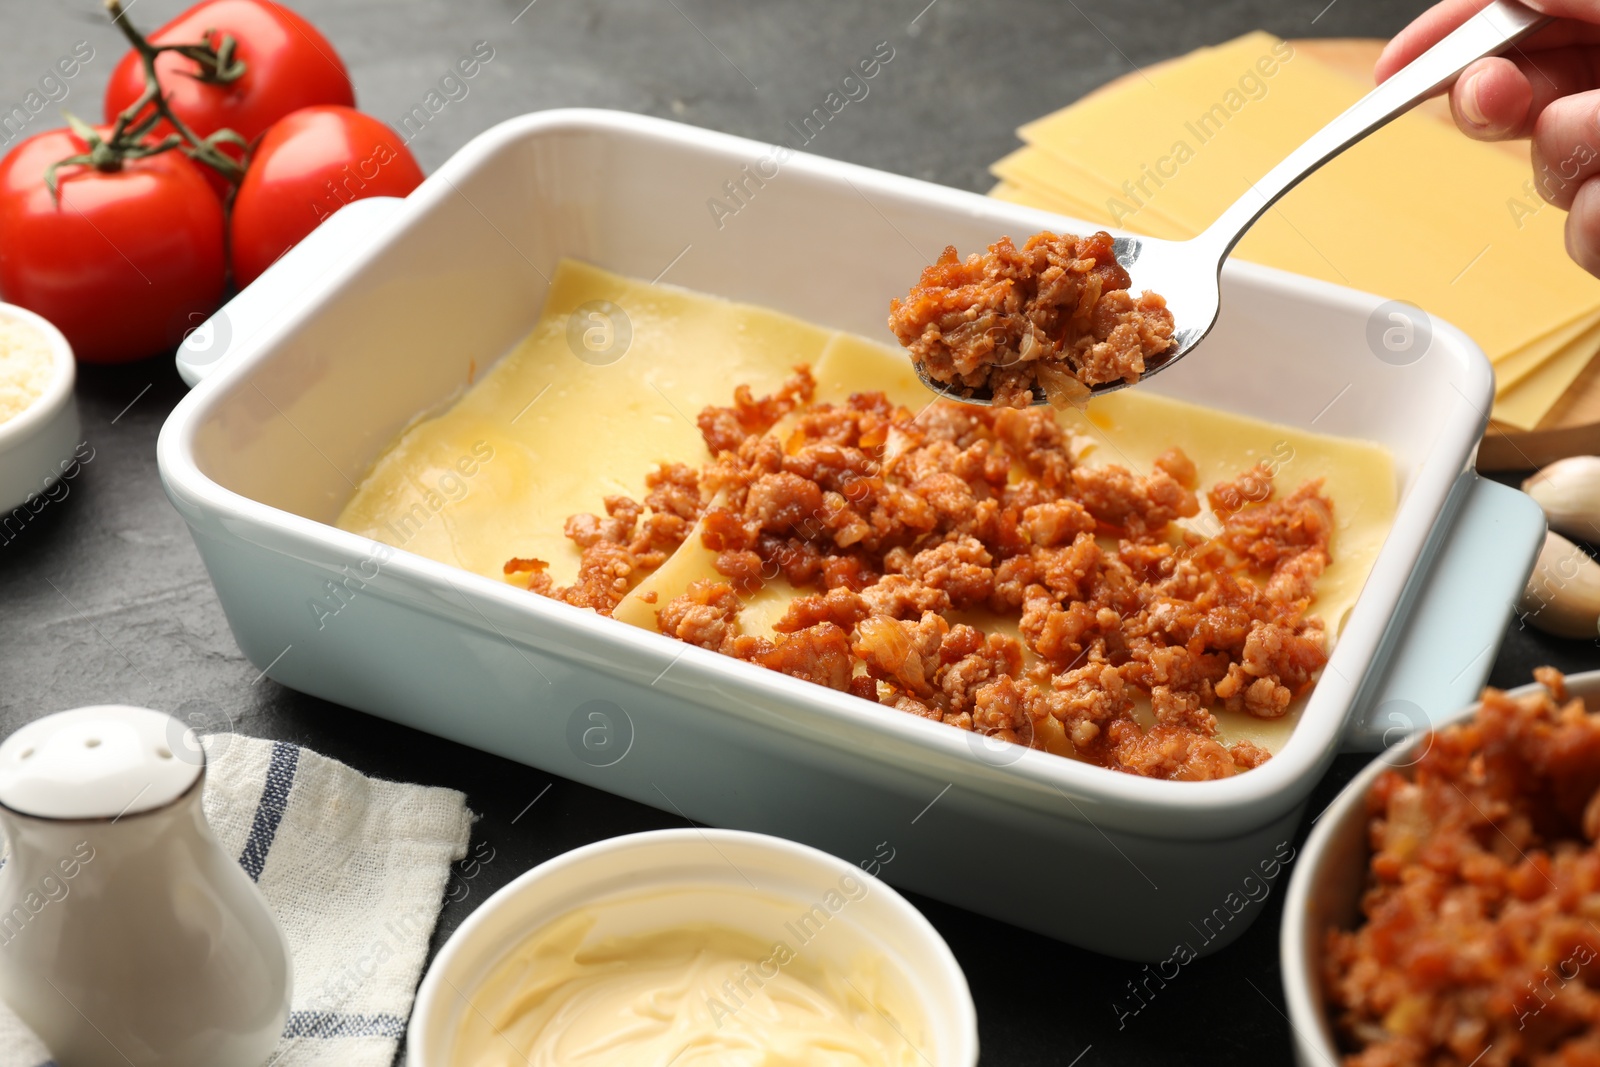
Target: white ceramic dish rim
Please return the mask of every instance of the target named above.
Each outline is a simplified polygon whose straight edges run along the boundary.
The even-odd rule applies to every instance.
[[[1363,806],[1375,780],[1390,769],[1404,769],[1414,762],[1417,747],[1427,741],[1429,734],[1422,733],[1378,755],[1343,788],[1320,815],[1299,856],[1285,898],[1280,936],[1280,962],[1289,1022],[1299,1044],[1318,1055],[1316,1061],[1334,1067],[1343,1060],[1331,1039],[1331,1024],[1315,991],[1321,983],[1312,970],[1321,964],[1320,950],[1308,951],[1308,923],[1312,921],[1312,895],[1322,888],[1321,870],[1332,839],[1355,807]],[[1600,669],[1566,676],[1571,696],[1583,697],[1590,707],[1600,694]],[[1479,701],[1438,722],[1436,728],[1469,721],[1482,708]],[[1537,692],[1543,687],[1536,682],[1505,691],[1514,699]]]
[[[1399,612],[1408,581],[1438,527],[1452,521],[1452,490],[1473,456],[1493,391],[1492,369],[1475,344],[1451,324],[1435,320],[1433,336],[1450,338],[1453,380],[1467,410],[1449,414],[1430,461],[1421,464],[1397,510],[1391,531],[1301,719],[1280,752],[1264,766],[1226,780],[1174,783],[1143,778],[1028,749],[1005,768],[977,766],[969,785],[996,773],[1050,796],[1132,812],[1179,814],[1196,820],[1256,810],[1265,821],[1313,788],[1317,768],[1336,748],[1368,673],[1381,674],[1380,642]],[[160,435],[157,457],[172,498],[249,539],[308,542],[357,559],[372,546],[357,535],[261,503],[227,489],[201,472],[194,457],[194,439],[211,402],[262,361],[314,310],[338,298],[367,264],[383,256],[415,220],[457,193],[457,183],[522,136],[558,128],[601,131],[754,157],[771,146],[663,120],[612,111],[564,109],[515,117],[481,134],[450,159],[400,206],[392,225],[369,246],[332,269],[320,292],[263,329],[177,405]],[[615,662],[635,661],[652,676],[674,661],[747,690],[752,688],[809,713],[969,766],[978,764],[959,731],[910,716],[885,713],[827,690],[519,590],[488,578],[397,549],[385,570],[446,602],[468,591],[506,610],[547,624],[544,633],[575,629],[618,650]],[[994,218],[1002,225],[1061,227],[1062,217],[859,166],[796,152],[785,169],[832,182],[847,181],[860,190],[928,202],[953,212]],[[1224,271],[1365,316],[1374,298],[1349,289],[1247,263],[1230,261]],[[484,629],[486,620],[463,613],[459,621]]]
[[[456,957],[470,951],[481,930],[493,922],[493,915],[535,884],[606,855],[664,843],[719,844],[771,851],[806,863],[833,879],[847,874],[867,882],[937,958],[939,971],[930,982],[954,993],[963,1006],[962,1018],[955,1020],[962,1045],[951,1051],[950,1064],[972,1064],[978,1061],[977,1018],[969,984],[947,943],[924,915],[891,886],[847,862],[816,848],[770,835],[736,830],[684,828],[641,832],[606,839],[564,852],[526,871],[480,904],[449,938],[430,965],[418,989],[407,1030],[407,1049],[425,1049],[428,1043],[424,1028],[433,1015],[433,1001],[445,995],[441,990],[446,974]],[[496,960],[517,946],[506,943],[495,955]],[[408,1053],[408,1063],[415,1064],[414,1053]]]
[[[37,313],[13,304],[0,303],[0,318],[7,318],[27,324],[37,330],[46,340],[52,356],[52,372],[42,392],[19,415],[0,423],[0,452],[8,451],[22,440],[43,429],[71,400],[75,376],[75,358],[70,344],[58,328]]]

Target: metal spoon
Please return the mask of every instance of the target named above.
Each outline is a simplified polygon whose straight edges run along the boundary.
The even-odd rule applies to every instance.
[[[1119,237],[1114,240],[1114,255],[1133,280],[1129,288],[1162,294],[1173,314],[1176,326],[1172,348],[1147,360],[1141,381],[1169,367],[1193,350],[1214,326],[1220,307],[1219,277],[1222,264],[1240,238],[1269,207],[1312,172],[1350,146],[1402,114],[1456,78],[1473,61],[1499,53],[1549,21],[1548,17],[1510,0],[1494,1],[1321,129],[1262,178],[1200,235],[1184,242],[1141,237]],[[961,387],[930,380],[922,363],[915,370],[925,386],[949,399],[987,406],[991,399],[983,393],[961,396]],[[1121,380],[1088,388],[1088,396],[1110,393],[1133,383]],[[1035,405],[1047,403],[1036,388]]]

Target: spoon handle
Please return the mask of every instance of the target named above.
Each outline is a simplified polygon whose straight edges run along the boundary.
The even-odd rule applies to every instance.
[[[1510,0],[1495,0],[1333,120],[1275,166],[1198,237],[1198,241],[1214,247],[1219,266],[1247,229],[1274,203],[1307,176],[1348,147],[1404,113],[1456,78],[1473,61],[1499,53],[1549,21],[1549,17]]]

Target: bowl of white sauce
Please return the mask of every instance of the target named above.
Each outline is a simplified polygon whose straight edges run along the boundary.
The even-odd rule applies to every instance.
[[[975,1067],[978,1058],[976,1015],[967,982],[947,945],[920,911],[867,871],[813,848],[766,835],[711,829],[683,829],[628,835],[579,848],[535,867],[489,898],[448,940],[420,985],[407,1037],[408,1067],[602,1067],[670,1063],[677,1067],[769,1067],[812,1064],[869,1067]]]

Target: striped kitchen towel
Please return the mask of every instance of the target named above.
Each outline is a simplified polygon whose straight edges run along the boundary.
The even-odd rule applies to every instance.
[[[293,965],[292,1011],[272,1067],[390,1067],[405,1029],[453,862],[465,857],[473,818],[460,791],[375,780],[341,763],[288,743],[218,733],[205,739],[209,763],[203,800],[205,813],[218,839],[258,884],[288,938]],[[40,1067],[51,1063],[48,1051],[0,1003],[0,1067]]]

